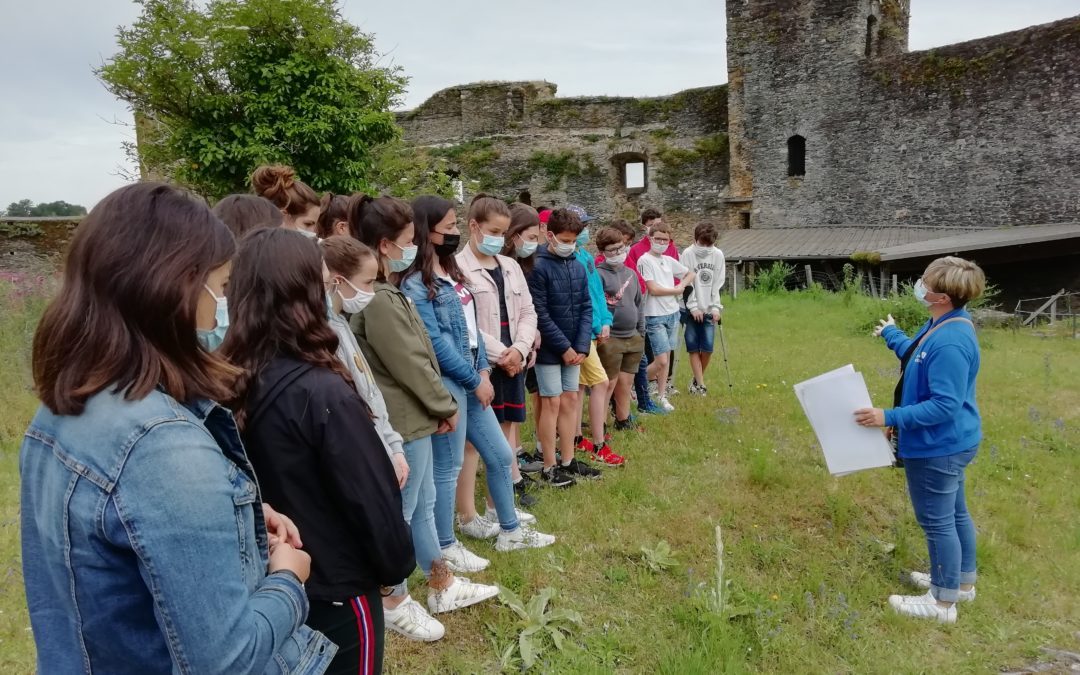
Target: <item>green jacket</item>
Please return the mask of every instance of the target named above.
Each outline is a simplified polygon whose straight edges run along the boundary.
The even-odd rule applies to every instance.
[[[393,285],[379,281],[374,286],[375,297],[365,309],[351,318],[351,326],[386,402],[391,424],[407,442],[433,434],[440,420],[451,417],[457,410],[456,403],[442,382],[441,374],[429,336],[411,301]]]

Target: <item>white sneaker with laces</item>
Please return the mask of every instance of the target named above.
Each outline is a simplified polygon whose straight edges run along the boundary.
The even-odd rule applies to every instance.
[[[496,551],[503,552],[533,548],[541,548],[552,545],[556,539],[553,535],[544,534],[532,529],[519,526],[516,530],[509,532],[500,532],[495,545]]]
[[[428,608],[432,614],[447,612],[467,607],[484,601],[497,596],[499,591],[498,587],[474,583],[463,577],[456,577],[448,588],[442,591],[432,591],[427,600]]]
[[[926,595],[912,596],[890,595],[889,603],[895,611],[901,614],[917,618],[933,619],[941,623],[956,623],[958,614],[956,604],[949,608],[941,607],[929,591]]]
[[[469,573],[482,571],[490,565],[490,561],[471,553],[460,541],[456,541],[447,547],[441,549],[442,556],[450,570],[456,573]]]
[[[387,628],[409,639],[426,642],[432,642],[441,639],[445,634],[445,628],[441,622],[434,618],[416,601],[409,596],[401,605],[394,609],[384,608],[385,623]]]
[[[467,522],[463,521],[459,515],[457,518],[458,530],[463,534],[471,538],[482,540],[491,539],[497,536],[500,530],[498,523],[493,523],[488,520],[477,515]]]
[[[519,509],[515,509],[516,516],[519,522],[523,525],[534,525],[537,521],[535,516]],[[492,523],[498,528],[499,524],[498,516],[496,510],[488,507],[483,516],[484,519]]]
[[[662,396],[664,397],[660,397],[658,404],[663,409],[667,412],[674,412],[675,408],[668,400],[667,396]]]
[[[931,576],[926,573],[915,571],[911,571],[909,577],[912,584],[919,588],[929,590],[931,586]],[[973,601],[976,597],[976,591],[974,585],[970,591],[959,590],[957,599],[961,602],[968,602]]]

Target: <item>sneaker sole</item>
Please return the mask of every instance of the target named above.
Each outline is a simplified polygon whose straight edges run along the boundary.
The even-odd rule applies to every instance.
[[[459,566],[444,558],[448,568],[453,572],[457,574],[472,574],[486,570],[490,565],[490,561],[489,561],[481,567],[475,568],[470,568]]]
[[[555,542],[554,541],[540,546],[529,546],[525,545],[506,547],[500,548],[497,543],[495,547],[495,550],[502,553],[523,550],[545,548],[554,544]]]
[[[445,613],[467,608],[498,596],[498,591],[496,588],[493,592],[489,592],[468,600],[465,604],[460,604],[443,609],[434,609],[429,602],[428,606],[428,612],[433,615]]]
[[[415,634],[411,634],[400,628],[388,621],[385,623],[385,627],[389,630],[400,635],[409,640],[421,642],[435,642],[441,640],[445,635],[445,629],[442,635],[434,636],[420,636]]]

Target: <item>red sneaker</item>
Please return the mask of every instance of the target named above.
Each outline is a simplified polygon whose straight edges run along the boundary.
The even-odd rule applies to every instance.
[[[615,453],[606,442],[600,448],[591,454],[592,458],[596,461],[611,466],[620,466],[624,464],[625,458]]]
[[[586,438],[581,438],[575,446],[575,450],[577,450],[589,453],[595,453],[595,447],[594,443]]]

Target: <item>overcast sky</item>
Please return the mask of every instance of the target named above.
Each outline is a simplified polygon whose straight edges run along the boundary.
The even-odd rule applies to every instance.
[[[724,3],[716,0],[574,0],[459,2],[416,0],[379,3],[344,0],[344,16],[376,36],[378,49],[412,78],[404,105],[414,107],[442,88],[470,81],[544,79],[557,83],[560,95],[661,95],[726,81]],[[137,6],[128,0],[0,0],[0,48],[4,64],[0,71],[0,208],[23,197],[37,202],[63,200],[90,206],[124,181],[115,174],[126,162],[120,145],[131,133],[113,120],[130,121],[130,112],[96,81],[90,70],[115,51],[115,28],[137,17]],[[912,0],[911,49],[926,49],[1080,14],[1080,0]]]

